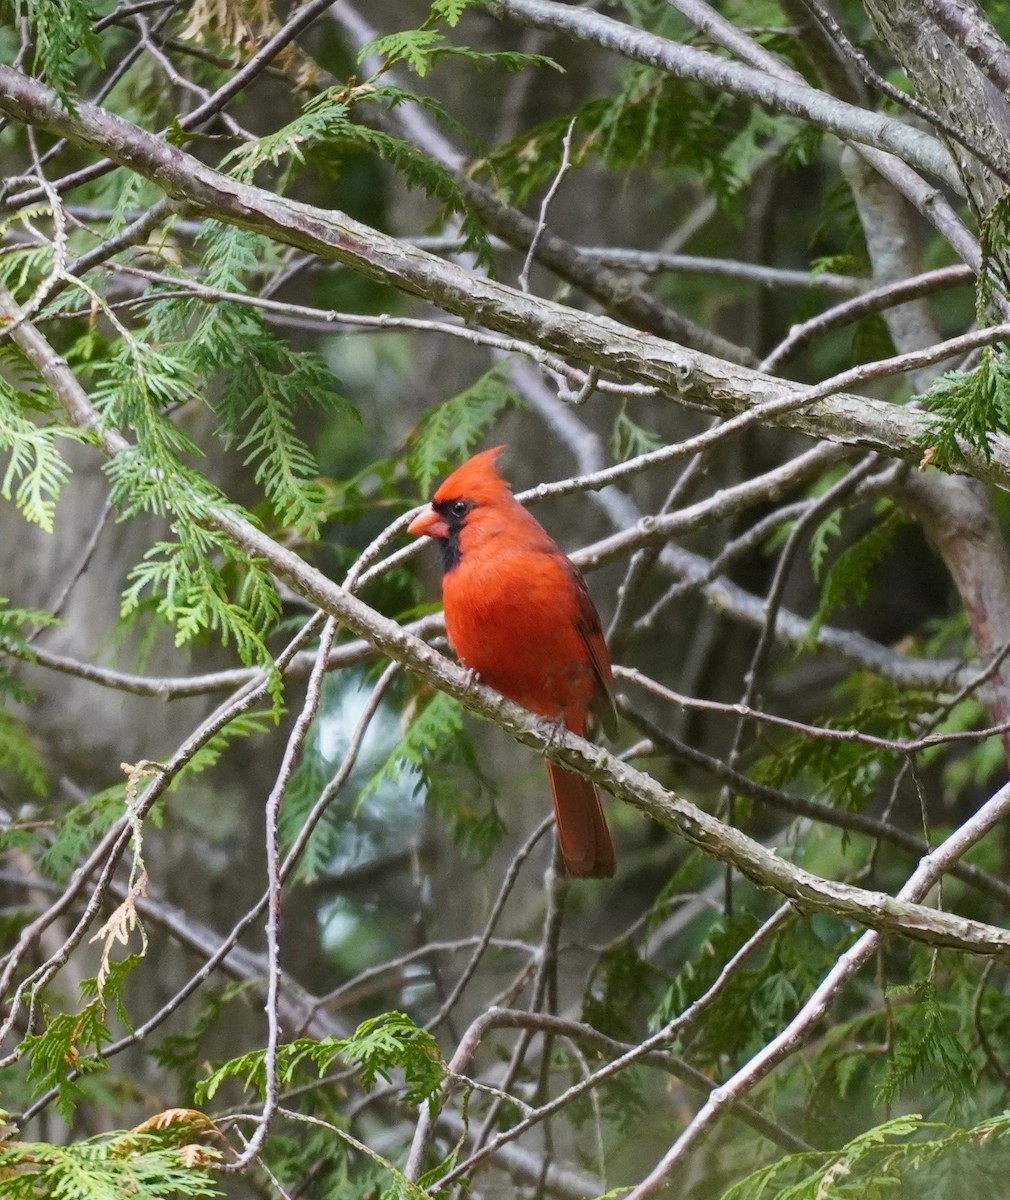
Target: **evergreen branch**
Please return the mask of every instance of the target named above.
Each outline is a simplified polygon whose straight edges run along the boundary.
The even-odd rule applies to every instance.
[[[217,1149],[192,1142],[184,1144],[184,1130],[163,1132],[153,1129],[106,1133],[67,1145],[6,1141],[0,1149],[0,1172],[3,1176],[5,1194],[12,1200],[26,1200],[45,1195],[67,1200],[92,1200],[124,1196],[214,1197],[222,1194],[211,1166],[220,1157]]]
[[[791,919],[789,907],[784,905],[777,910],[731,955],[709,987],[680,1013],[643,1041],[631,1047],[589,1076],[538,1108],[475,1152],[466,1162],[452,1167],[436,1184],[441,1188],[464,1175],[488,1155],[571,1102],[574,1098],[670,1043],[701,1017],[726,988],[741,963]],[[499,1022],[534,1028],[544,1024],[549,1030],[554,1021],[540,1013],[521,1014],[494,1008],[474,1019],[464,1035],[449,1065],[449,1076],[442,1090],[448,1093],[454,1085],[454,1077],[463,1071],[475,1053],[485,1033]],[[428,1129],[426,1114],[422,1113],[413,1141],[406,1171],[409,1176],[416,1176]]]
[[[293,40],[331,6],[333,0],[308,0],[305,4],[295,9],[278,29],[274,31],[222,86],[198,106],[183,116],[179,123],[183,130],[197,129],[222,111],[227,104],[242,91],[278,57]]]
[[[882,151],[863,146],[859,149],[864,159],[914,205],[923,216],[949,243],[977,275],[982,269],[978,243],[948,201],[916,172],[899,159]],[[605,303],[608,314],[660,336],[732,361],[738,361],[731,355],[686,335],[693,330],[678,333],[670,326],[676,324],[648,306],[650,297],[636,290],[633,303],[625,306],[615,294]],[[761,70],[805,87],[805,80],[760,46],[754,39],[735,31],[732,43],[733,52]],[[572,249],[551,234],[541,246],[541,260],[566,279],[601,299],[585,281],[578,282],[572,269]],[[517,218],[474,193],[470,197],[488,225],[521,251],[529,241],[516,240],[507,226],[519,224]],[[354,9],[337,9],[337,19],[357,44],[372,35]],[[424,126],[414,121],[411,136],[424,135],[429,154],[439,157],[439,149]],[[728,23],[708,10],[710,29],[715,19],[720,27],[711,34],[718,42]],[[706,173],[706,163],[697,164],[702,173]],[[750,53],[744,53],[741,43],[746,43]],[[1004,315],[1010,315],[1010,306],[1004,306]],[[707,5],[694,4],[694,12]]]
[[[821,336],[836,328],[857,321],[866,316],[930,294],[935,291],[973,284],[976,275],[966,264],[960,264],[926,272],[910,278],[884,284],[865,291],[858,296],[833,306],[806,321],[793,325],[788,334],[762,361],[760,369],[769,372],[778,370],[782,364],[817,337]]]
[[[473,179],[467,165],[423,116],[411,116],[410,123],[401,112],[393,113],[405,135],[419,144],[431,158],[441,162],[453,173],[459,187],[488,230],[525,255],[536,241],[536,260],[559,277],[599,302],[607,313],[633,327],[731,361],[753,365],[756,360],[748,349],[733,344],[668,307],[644,290],[622,279],[553,231],[539,230],[536,222]],[[350,8],[336,10],[337,18],[348,37],[360,48],[375,35],[356,11]]]
[[[676,760],[698,767],[738,794],[782,812],[814,822],[819,822],[878,841],[887,841],[919,859],[930,850],[927,843],[899,827],[877,818],[816,802],[759,782],[729,767],[719,758],[713,757],[674,737],[621,697],[618,708],[652,743]],[[953,876],[1004,904],[1010,903],[1010,884],[969,863],[960,862],[951,870]]]
[[[145,306],[153,302],[190,296],[217,303],[221,302],[256,308],[273,317],[278,324],[289,324],[297,328],[331,329],[336,325],[343,325],[365,332],[398,329],[439,334],[456,338],[506,354],[522,354],[580,387],[586,382],[587,374],[556,355],[546,352],[532,342],[504,337],[459,323],[425,319],[385,313],[375,315],[319,308],[221,288],[213,288],[187,277],[178,277],[118,263],[116,272],[166,285],[168,290],[143,296],[125,303]],[[607,379],[598,379],[597,390],[620,395],[655,395],[656,389],[647,385],[622,383]],[[86,315],[89,309],[66,315]]]
[[[128,694],[169,700],[232,691],[263,679],[261,668],[235,668],[187,676],[149,676],[114,669],[62,655],[40,646],[23,651],[8,647],[8,652],[50,670]],[[851,632],[825,625],[818,634],[817,648],[905,687],[940,690],[958,686],[970,679],[971,672],[961,659],[929,659],[907,656]],[[751,625],[760,599],[721,579],[717,574],[704,582],[714,588],[722,612]],[[329,658],[330,671],[374,662],[375,650],[366,640],[356,640],[335,646]],[[808,624],[805,618],[786,610],[777,622],[776,636],[787,645],[802,649]],[[425,642],[445,633],[441,614],[432,614],[403,627]],[[297,655],[284,675],[285,683],[295,683],[307,678],[313,659],[311,652]],[[702,570],[707,562],[699,556],[690,556],[690,562]],[[689,576],[687,586],[694,586]]]
[[[73,61],[80,50],[94,62],[101,62],[99,43],[93,29],[96,16],[92,0],[27,0],[25,14],[34,34],[34,59],[37,72],[47,77],[68,111],[73,112],[77,93],[76,76],[80,66]]]
[[[91,882],[93,889],[71,932],[60,947],[17,986],[9,1001],[9,1011],[0,1028],[1,1042],[19,1017],[23,997],[29,992],[34,996],[56,973],[81,941],[96,918],[111,887],[117,866],[132,837],[132,822],[141,821],[183,768],[233,720],[253,708],[270,689],[272,678],[283,671],[288,661],[314,632],[318,622],[310,620],[276,659],[275,671],[244,687],[210,714],[178,748],[167,763],[158,766],[151,781],[137,801],[130,820],[122,818],[109,829],[75,870],[60,894],[47,909],[21,931],[16,943],[3,959],[3,969],[0,975],[0,995],[6,992],[23,957],[42,932],[61,916],[76,906],[81,891]],[[19,336],[24,342],[38,336],[30,323],[26,323]],[[0,1067],[8,1065],[20,1054],[17,1050],[0,1063]],[[109,434],[109,439],[116,440],[121,435]]]
[[[78,441],[87,440],[79,430],[37,424],[24,415],[24,396],[11,387],[4,378],[0,378],[0,450],[9,456],[0,483],[0,496],[7,500],[13,499],[26,520],[34,523],[47,532],[52,532],[55,509],[61,491],[71,472],[68,464],[58,451],[56,444],[57,436]]]

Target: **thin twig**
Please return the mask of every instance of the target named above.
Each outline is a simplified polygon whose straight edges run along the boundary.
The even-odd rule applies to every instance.
[[[539,244],[546,230],[547,218],[551,203],[560,186],[562,181],[570,166],[572,137],[577,119],[574,115],[570,121],[562,142],[562,155],[560,163],[552,181],[541,203],[537,225],[532,236],[524,263],[518,277],[518,287],[524,293],[529,291],[529,277]]]

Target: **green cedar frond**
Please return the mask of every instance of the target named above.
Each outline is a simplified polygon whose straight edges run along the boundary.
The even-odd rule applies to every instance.
[[[230,1006],[236,1001],[245,1002],[249,992],[259,987],[259,979],[246,979],[227,983],[216,989],[201,989],[194,1001],[198,1004],[198,1011],[187,1026],[165,1035],[160,1042],[150,1046],[149,1052],[161,1065],[173,1070],[179,1077],[183,1096],[189,1099],[194,1095],[195,1089],[206,1070],[207,1057],[204,1049],[207,1036],[223,1019],[230,1018],[234,1011]]]
[[[201,264],[208,287],[245,293],[249,291],[251,281],[261,275],[265,267],[269,265],[270,241],[257,234],[215,221],[206,221],[202,227],[199,239],[207,247]],[[212,353],[214,343],[206,334],[197,341],[197,346]]]
[[[266,336],[263,328],[255,341],[240,343],[246,351],[227,372],[218,405],[225,434],[242,433],[236,449],[244,453],[244,463],[254,467],[254,479],[262,486],[281,523],[297,528],[303,536],[318,537],[318,522],[327,497],[315,458],[305,443],[296,435],[293,414],[299,405],[311,402],[342,419],[361,423],[357,409],[335,390],[333,376],[321,355],[293,351],[280,340]]]
[[[123,991],[126,980],[131,971],[143,961],[143,955],[133,954],[121,959],[107,963],[101,976],[83,979],[80,984],[81,996],[96,1001],[101,1001],[107,1009],[111,1003],[115,1005],[117,1019],[128,1029],[132,1031],[133,1027],[124,1000]]]
[[[1004,250],[1010,236],[1010,201],[1003,191],[980,220],[980,230],[981,270],[979,271],[976,300],[976,311],[979,324],[986,324],[990,313],[999,315],[1000,309],[997,297],[1001,300],[1005,285],[1004,271],[1002,266]]]
[[[34,74],[45,77],[69,112],[76,113],[74,102],[77,92],[77,78],[80,72],[80,51],[101,66],[100,43],[92,28],[98,16],[97,6],[90,0],[23,0],[24,11],[34,36]]]
[[[753,765],[752,774],[757,781],[779,788],[801,781],[805,791],[813,799],[856,811],[863,809],[896,759],[893,753],[852,740],[832,740],[803,736],[790,738],[776,745]],[[898,739],[909,736],[922,727],[923,720],[935,711],[936,699],[929,694],[897,690],[881,681],[876,681],[876,690],[869,699],[846,712],[823,722],[824,728],[842,730],[857,729],[864,733]]]
[[[757,762],[752,772],[755,781],[767,783],[771,786],[784,786],[796,780],[802,780],[813,799],[850,811],[862,811],[875,793],[883,774],[893,765],[893,757],[875,748],[851,742],[836,742],[807,738],[791,740]]]
[[[992,1181],[1005,1176],[1010,1157],[1010,1113],[1005,1113],[967,1129],[924,1120],[918,1114],[904,1115],[868,1129],[838,1150],[789,1155],[751,1173],[722,1193],[721,1200],[825,1200],[829,1197],[850,1197],[854,1200],[884,1200],[885,1196],[901,1200],[928,1195],[951,1197],[950,1181],[938,1192],[932,1187],[939,1167],[955,1179],[962,1172],[956,1196],[989,1194]],[[967,1182],[974,1176],[975,1187]]]
[[[720,1070],[726,1063],[736,1063],[746,1059],[779,1030],[801,1004],[836,957],[837,949],[815,937],[807,923],[796,923],[773,939],[760,966],[738,969],[716,1001],[706,1008],[704,1021],[692,1037],[692,1061],[704,1069]],[[720,918],[709,927],[702,950],[683,967],[660,1000],[649,1022],[656,1030],[676,1016],[713,984],[727,962],[759,925],[757,918],[749,913],[733,918]]]
[[[37,396],[18,391],[0,375],[0,455],[8,455],[0,484],[0,495],[7,500],[13,499],[25,519],[52,533],[55,507],[63,486],[70,474],[70,467],[56,448],[56,437],[63,437],[80,442],[89,440],[89,435],[71,427],[38,424],[25,414],[38,404]]]
[[[492,174],[496,190],[518,207],[524,205],[534,190],[555,177],[562,157],[563,144],[571,124],[571,114],[552,118],[504,143],[475,165],[474,172],[484,169]],[[605,101],[591,101],[581,109],[573,138],[570,162],[574,166],[583,165],[593,143],[593,130],[606,106]],[[581,134],[584,127],[590,130],[584,145]]]
[[[339,1131],[348,1121],[346,1115],[334,1104],[325,1104],[317,1094],[304,1098],[327,1124],[298,1124],[286,1129],[282,1126],[271,1135],[270,1163],[275,1176],[285,1182],[305,1179],[311,1173],[315,1195],[350,1200],[400,1200],[390,1191],[390,1167],[363,1154],[354,1153],[356,1148],[341,1137]]]
[[[430,11],[432,18],[445,20],[450,27],[455,27],[465,10],[472,7],[483,6],[484,0],[433,0]]]
[[[826,573],[817,610],[811,619],[808,637],[813,642],[823,625],[838,608],[847,603],[863,603],[869,591],[871,572],[890,549],[895,532],[907,519],[889,500],[881,506],[885,515],[865,534],[841,553]]]
[[[710,175],[713,185],[717,184],[716,193],[724,210],[737,217],[742,215],[743,198],[757,168],[768,159],[770,149],[777,139],[790,140],[806,127],[790,119],[775,116],[756,106],[750,106],[745,124],[726,144],[717,158],[717,170],[713,170]]]
[[[191,1133],[170,1123],[165,1128],[106,1133],[66,1145],[9,1141],[0,1146],[0,1175],[4,1197],[10,1200],[36,1200],[43,1196],[67,1200],[121,1200],[126,1196],[142,1200],[155,1200],[159,1197],[209,1197],[222,1195],[210,1163],[219,1156],[214,1148],[197,1146]]]
[[[962,1031],[940,1003],[932,980],[925,979],[913,984],[888,989],[889,997],[913,995],[914,1004],[902,1005],[895,1021],[895,1039],[885,1076],[878,1085],[877,1103],[889,1104],[897,1100],[904,1088],[924,1076],[931,1077],[927,1090],[943,1097],[951,1112],[955,1114],[970,1105],[975,1089],[977,1071],[963,1044]]]
[[[43,280],[51,277],[54,258],[52,243],[46,242],[41,245],[14,245],[9,248],[5,247],[0,259],[0,280],[13,293],[17,294],[36,286]],[[10,223],[15,217],[11,217],[6,221],[0,223],[0,237],[4,226]]]
[[[242,515],[203,475],[182,463],[179,454],[198,455],[198,447],[168,414],[172,407],[189,399],[195,391],[192,354],[182,343],[159,350],[134,339],[127,339],[104,364],[94,389],[95,402],[103,416],[116,426],[136,432],[136,442],[109,461],[105,469],[111,483],[111,498],[125,518],[144,512],[172,517],[178,542],[157,542],[133,570],[121,605],[124,617],[136,611],[145,593],[156,595],[156,612],[175,626],[177,645],[214,631],[226,645],[233,642],[243,662],[272,666],[263,639],[279,614],[279,600],[273,582],[263,569],[252,563],[227,537],[207,527],[207,516],[214,510],[229,510]],[[280,705],[280,679],[272,674],[271,690],[276,704]]]
[[[625,1137],[634,1136],[654,1110],[654,1097],[649,1093],[647,1073],[640,1068],[631,1067],[600,1082],[595,1102],[585,1093],[574,1100],[566,1110],[574,1127],[579,1128],[594,1119],[597,1111],[601,1112],[619,1133]],[[567,1068],[573,1084],[581,1079],[586,1059],[571,1054],[559,1047],[556,1056],[562,1066]],[[616,1189],[617,1196],[625,1189]],[[609,1193],[596,1199],[603,1200]]]
[[[176,628],[176,646],[215,632],[224,646],[232,642],[243,662],[269,667],[273,665],[263,639],[280,614],[280,603],[272,578],[254,563],[249,562],[227,537],[193,524],[180,542],[156,542],[130,574],[130,584],[122,598],[122,615],[130,616],[139,606],[146,591],[156,596],[156,611]],[[243,573],[237,600],[226,568]],[[277,679],[270,686],[276,702],[280,702],[281,681]]]
[[[23,722],[0,708],[0,770],[12,770],[32,792],[39,796],[45,795],[48,789],[49,781],[43,760],[31,737],[30,732]]]
[[[62,812],[55,824],[55,831],[51,841],[39,859],[39,867],[47,877],[61,884],[66,882],[84,855],[109,828],[124,814],[126,801],[126,784],[117,784],[81,801]]]
[[[7,668],[4,661],[9,655],[30,663],[35,657],[32,646],[23,631],[24,627],[37,629],[59,625],[59,620],[45,611],[9,607],[6,598],[0,596],[0,701],[29,702],[33,696],[27,685]],[[46,793],[49,783],[42,757],[25,722],[18,717],[0,708],[0,770],[12,770],[30,790],[40,797]]]
[[[626,940],[620,940],[601,955],[594,968],[591,983],[583,997],[581,1020],[611,1037],[622,1038],[634,1036],[638,1014],[629,1004],[629,997],[635,997],[639,1004],[647,1003],[653,999],[657,983],[662,982],[662,977],[656,967],[641,956],[636,947]]]
[[[414,716],[403,735],[358,794],[358,807],[387,780],[397,784],[409,783],[448,822],[455,840],[483,863],[504,835],[505,827],[493,800],[493,789],[482,773],[474,745],[463,721],[463,711],[457,701],[443,693],[435,693]],[[481,792],[490,795],[491,803],[481,811],[473,801]],[[462,785],[465,777],[469,782],[469,788]]]
[[[408,472],[418,481],[422,495],[429,495],[434,481],[469,455],[505,409],[519,405],[518,398],[504,380],[507,367],[499,363],[462,392],[426,412],[414,431],[406,461]]]
[[[75,1103],[85,1095],[78,1081],[68,1078],[68,1069],[73,1068],[82,1076],[103,1069],[105,1064],[101,1048],[112,1039],[106,1021],[107,1008],[103,1001],[94,999],[78,1013],[62,1012],[51,1017],[43,1033],[27,1035],[21,1047],[28,1061],[28,1080],[41,1092],[55,1089],[57,1109],[68,1123],[72,1120]]]
[[[756,780],[778,788],[799,782],[810,798],[853,810],[862,810],[897,759],[894,752],[852,740],[833,740],[799,735],[774,744],[773,748],[755,763],[751,773]],[[822,722],[825,728],[844,731],[856,730],[883,738],[899,739],[917,736],[937,711],[937,698],[931,693],[898,688],[879,678],[865,675],[853,681],[860,694],[859,702],[848,711]]]
[[[991,440],[994,434],[1010,434],[1010,363],[1002,347],[985,347],[982,352],[980,365],[972,372],[951,371],[936,379],[924,399],[930,411],[930,419],[920,439],[929,459],[942,469],[948,469],[964,460],[962,445],[980,451],[988,461],[991,457]]]
[[[59,618],[44,610],[21,608],[10,608],[8,598],[0,596],[0,651],[31,661],[34,655],[32,646],[21,631],[23,627],[50,627],[60,624]]]
[[[223,498],[198,471],[183,466],[158,446],[155,437],[121,451],[105,465],[105,472],[111,483],[111,500],[118,506],[123,520],[144,512],[162,515],[173,515],[187,522],[203,520],[216,502],[224,504]],[[164,420],[166,429],[173,423]]]
[[[419,76],[423,77],[445,56],[457,56],[478,67],[493,64],[502,66],[511,71],[525,70],[532,66],[548,66],[560,71],[556,62],[544,55],[512,51],[478,51],[469,47],[457,46],[448,43],[440,32],[427,28],[418,28],[384,35],[366,44],[359,52],[358,59],[360,63],[373,56],[383,59],[385,70],[397,63],[404,63]],[[444,0],[443,8],[453,6],[459,14],[466,5],[452,0]]]
[[[886,322],[881,314],[870,314],[858,321],[852,329],[851,344],[852,350],[851,357],[853,364],[865,364],[888,358],[896,354],[896,349]]]
[[[273,333],[260,314],[241,304],[209,303],[195,299],[184,304],[159,302],[151,313],[150,336],[167,339],[163,357],[180,363],[183,370],[220,385],[215,406],[220,420],[218,434],[227,445],[240,449],[280,523],[297,528],[303,537],[317,537],[319,519],[325,508],[326,496],[315,457],[295,430],[295,413],[306,404],[314,406],[342,421],[361,422],[357,410],[340,393],[325,359],[319,354],[295,351]],[[261,238],[243,231],[227,229],[211,224],[205,234],[209,244],[204,261],[208,286],[245,294],[262,267]]]
[[[832,510],[816,527],[810,537],[808,553],[812,572],[815,580],[820,581],[824,564],[828,553],[829,545],[829,539],[836,539],[840,534],[844,509],[839,507]]]
[[[173,349],[159,351],[143,343],[132,341],[121,344],[99,366],[92,395],[97,409],[111,426],[134,433],[136,440],[132,447],[119,453],[105,468],[113,484],[112,499],[125,519],[145,511],[164,515],[170,512],[206,511],[206,505],[216,500],[214,489],[198,473],[183,468],[177,455],[199,456],[199,449],[189,436],[169,415],[173,408],[190,400],[197,390],[192,372],[183,355]]]
[[[421,77],[427,73],[436,50],[445,46],[444,36],[433,29],[410,29],[382,36],[364,45],[358,55],[358,63],[364,62],[368,58],[374,56],[384,59],[387,67],[399,62],[405,63]]]
[[[290,1088],[299,1077],[299,1068],[313,1067],[321,1078],[337,1060],[355,1066],[361,1086],[371,1090],[378,1078],[391,1083],[394,1072],[402,1072],[405,1086],[403,1097],[408,1104],[433,1102],[446,1073],[435,1036],[416,1025],[407,1015],[393,1011],[364,1021],[348,1039],[327,1038],[319,1039],[301,1038],[278,1047],[277,1064],[278,1078],[282,1088]],[[226,1079],[240,1078],[244,1087],[254,1089],[262,1095],[265,1088],[265,1050],[258,1049],[221,1065],[197,1086],[196,1095],[199,1104],[211,1100]]]
[[[138,209],[143,210],[152,206],[161,195],[160,191],[141,174],[130,171],[116,171],[119,184],[115,192],[112,214],[102,234],[107,238],[122,230],[128,224],[128,214]],[[168,218],[167,225],[175,218]]]
[[[300,116],[279,130],[238,148],[225,161],[234,162],[233,175],[248,181],[262,165],[302,165],[309,161],[336,164],[353,153],[372,153],[394,168],[411,187],[416,187],[441,204],[445,213],[459,217],[466,247],[475,254],[480,265],[490,268],[494,263],[486,231],[473,214],[451,172],[405,140],[351,119],[353,104],[370,100],[390,107],[413,97],[390,85],[367,84],[354,88],[329,89],[309,100]],[[428,100],[423,107],[442,116],[442,108]]]
[[[276,723],[276,714],[272,712],[254,712],[241,713],[234,717],[203,744],[188,760],[173,780],[171,785],[174,790],[181,780],[192,774],[196,774],[213,767],[236,740],[262,733]]]
[[[439,691],[418,712],[398,742],[359,793],[358,805],[386,779],[399,783],[407,776],[413,779],[418,790],[430,784],[432,763],[445,764],[453,763],[476,766],[476,757],[463,725],[462,709],[457,700]]]
[[[771,144],[797,136],[797,124],[791,118],[775,117],[753,107],[744,109],[725,97],[712,97],[697,86],[683,83],[650,67],[634,66],[624,72],[615,96],[590,100],[577,111],[570,156],[572,166],[580,166],[596,155],[612,170],[645,169],[660,173],[688,169],[701,174],[709,190],[730,215],[739,217],[743,196],[757,166],[768,158]],[[552,118],[531,130],[525,130],[492,153],[483,163],[493,172],[496,185],[513,203],[524,204],[534,190],[556,174],[571,121],[571,114]]]
[[[403,1098],[409,1103],[419,1104],[425,1101],[433,1101],[445,1075],[445,1065],[442,1059],[437,1040],[432,1034],[416,1025],[410,1017],[396,1011],[386,1013],[362,1022],[353,1036],[344,1042],[343,1055],[356,1067],[363,1086],[369,1090],[379,1077],[390,1083],[392,1069],[403,1069],[407,1087]]]
[[[644,428],[633,421],[628,414],[626,408],[622,408],[616,416],[611,434],[611,452],[615,461],[622,462],[657,449],[664,444],[662,437]]]

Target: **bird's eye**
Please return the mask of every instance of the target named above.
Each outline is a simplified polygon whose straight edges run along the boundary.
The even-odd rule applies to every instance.
[[[455,500],[449,506],[449,512],[451,517],[462,518],[467,514],[469,507],[468,503],[464,500]]]

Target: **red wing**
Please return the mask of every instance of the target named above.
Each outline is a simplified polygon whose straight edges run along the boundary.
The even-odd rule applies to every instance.
[[[576,621],[578,630],[586,647],[597,684],[590,706],[609,738],[616,737],[618,730],[618,717],[614,694],[613,678],[609,654],[603,633],[600,619],[582,575],[574,563],[566,559],[566,566],[576,591],[578,612]]]

